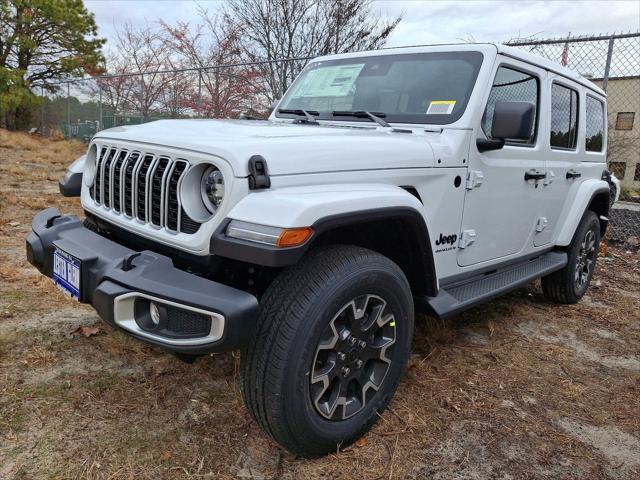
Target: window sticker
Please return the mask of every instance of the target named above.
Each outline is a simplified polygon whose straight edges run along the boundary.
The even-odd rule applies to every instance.
[[[455,100],[447,100],[443,101],[432,101],[430,104],[426,114],[443,114],[448,115],[452,113],[455,106],[456,102]]]
[[[321,67],[311,71],[306,75],[293,94],[294,97],[327,97],[344,96],[348,95],[358,76],[364,66],[364,62],[359,64],[346,65],[331,67]]]

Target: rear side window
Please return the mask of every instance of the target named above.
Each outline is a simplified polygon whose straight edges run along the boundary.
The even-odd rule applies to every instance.
[[[531,145],[535,142],[537,121],[538,103],[538,79],[532,75],[507,67],[500,67],[497,72],[489,97],[482,121],[482,128],[485,134],[488,138],[492,138],[492,134],[491,130],[492,126],[494,109],[497,102],[529,102],[535,104],[534,122],[528,139],[516,142],[509,141],[509,143],[515,143],[519,145]]]
[[[575,149],[577,144],[577,135],[578,95],[577,91],[559,84],[552,84],[551,99],[551,119],[550,144],[552,148],[567,149]]]
[[[603,103],[588,95],[586,98],[586,132],[585,147],[586,151],[597,152],[603,151],[604,125],[604,107]]]

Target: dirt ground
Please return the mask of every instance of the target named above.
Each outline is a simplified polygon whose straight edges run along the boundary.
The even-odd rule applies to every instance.
[[[57,192],[57,181],[67,166],[85,147],[63,141],[45,141],[0,131],[0,479],[63,478],[137,479],[180,478],[301,479],[311,478],[404,479],[640,479],[640,255],[611,245],[603,249],[592,286],[580,305],[556,306],[545,301],[537,284],[445,322],[419,317],[410,366],[389,409],[365,438],[346,450],[317,460],[303,460],[281,450],[252,422],[242,402],[238,384],[239,354],[223,354],[204,357],[190,365],[157,349],[138,343],[102,324],[94,311],[65,297],[25,261],[24,244],[33,214],[49,205],[80,214],[79,199],[63,199]]]

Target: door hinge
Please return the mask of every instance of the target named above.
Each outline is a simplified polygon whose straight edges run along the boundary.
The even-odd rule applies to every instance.
[[[464,230],[461,234],[459,242],[459,249],[463,249],[469,246],[475,242],[476,238],[476,232],[473,228],[469,230]]]
[[[555,176],[555,174],[553,171],[549,170],[547,170],[546,173],[546,175],[542,183],[543,183],[543,186],[547,186],[551,184],[552,183]]]
[[[548,219],[545,217],[540,217],[537,219],[536,226],[536,232],[542,232],[548,225]]]
[[[478,171],[472,170],[468,172],[466,183],[466,189],[469,190],[481,186],[483,182],[484,178],[483,171]]]

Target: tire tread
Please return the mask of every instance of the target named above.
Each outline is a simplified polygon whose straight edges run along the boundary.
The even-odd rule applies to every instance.
[[[597,240],[596,249],[598,245],[600,237],[598,216],[593,212],[589,210],[584,215],[576,231],[567,251],[568,257],[568,262],[565,267],[542,278],[541,283],[543,294],[547,299],[556,303],[565,304],[573,304],[578,302],[584,293],[581,295],[577,295],[574,288],[574,271],[573,262],[576,256],[582,238],[586,232],[588,226],[594,222],[596,226]]]

